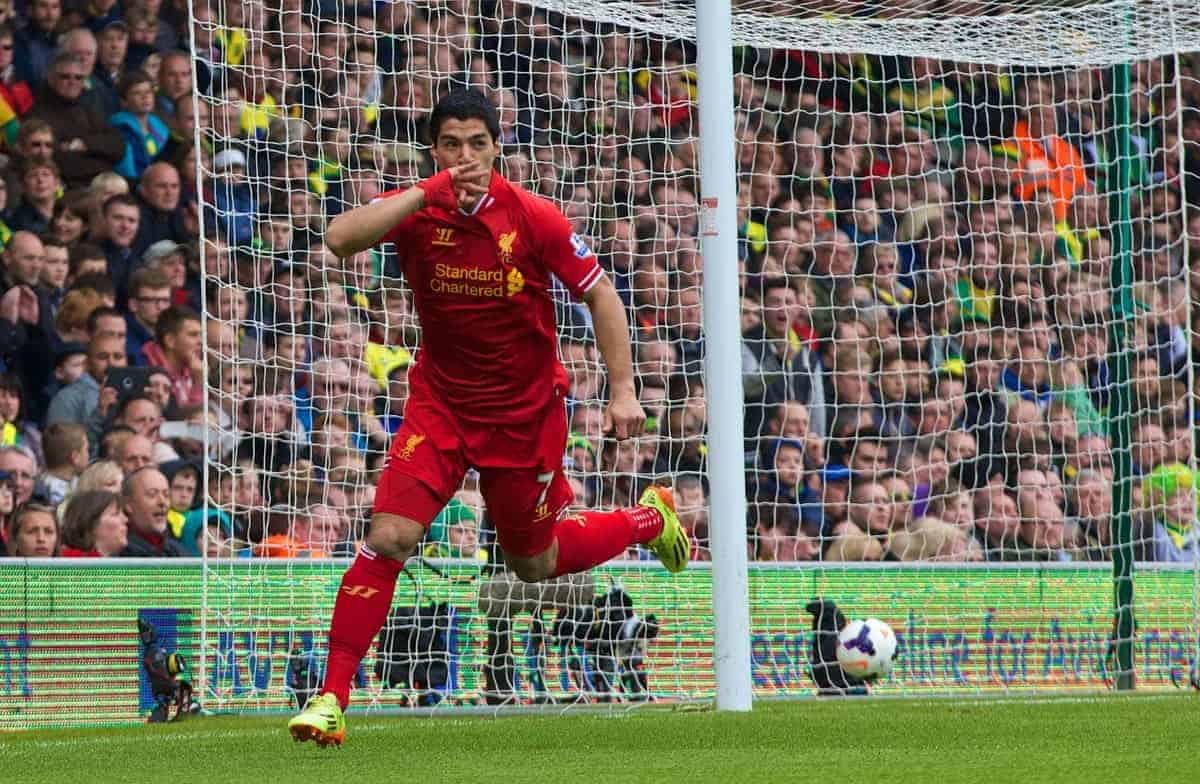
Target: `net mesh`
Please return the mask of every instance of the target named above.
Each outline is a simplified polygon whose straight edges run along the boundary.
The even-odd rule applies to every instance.
[[[432,173],[426,125],[434,101],[450,87],[478,86],[499,105],[504,176],[557,203],[579,234],[588,237],[630,311],[638,389],[650,432],[623,445],[602,433],[605,375],[587,308],[559,295],[560,355],[570,380],[570,435],[564,461],[578,508],[631,506],[652,478],[671,474],[699,566],[670,581],[642,550],[572,583],[522,589],[503,571],[476,476],[469,475],[420,548],[429,559],[399,584],[396,606],[430,608],[395,619],[386,645],[400,670],[414,661],[445,666],[434,687],[390,678],[368,656],[358,699],[372,705],[708,697],[713,689],[705,427],[717,416],[744,416],[753,672],[758,693],[811,693],[808,599],[834,598],[850,617],[883,617],[901,636],[900,661],[882,691],[1100,688],[1112,679],[1111,606],[1114,356],[1129,358],[1134,547],[1138,559],[1139,683],[1173,687],[1194,660],[1196,625],[1192,345],[1189,200],[1199,198],[1200,89],[1191,50],[1200,20],[1194,3],[896,3],[885,16],[874,3],[734,3],[735,119],[743,367],[745,411],[713,411],[705,406],[698,176],[699,116],[693,8],[678,2],[390,3],[361,8],[284,0],[280,8],[194,0],[199,131],[212,437],[202,630],[209,703],[228,708],[279,707],[319,681],[329,612],[345,562],[361,542],[389,437],[401,420],[421,327],[390,247],[337,259],[321,242],[332,217]],[[1128,119],[1115,116],[1111,63],[1132,62]],[[1130,167],[1131,234],[1118,231],[1119,165]],[[629,594],[641,624],[590,624],[617,611],[616,588]],[[1111,281],[1127,240],[1135,275],[1128,303]],[[246,675],[265,656],[277,666],[261,685]]]

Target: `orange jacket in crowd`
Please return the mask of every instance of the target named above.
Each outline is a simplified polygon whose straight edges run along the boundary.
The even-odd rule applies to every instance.
[[[268,537],[255,547],[255,555],[259,557],[280,558],[326,558],[329,554],[318,548],[313,548],[296,541],[288,534],[275,534]]]
[[[1014,141],[1020,152],[1020,171],[1014,189],[1015,195],[1022,201],[1031,201],[1037,192],[1046,191],[1054,197],[1055,221],[1064,221],[1074,194],[1086,190],[1088,186],[1083,159],[1075,148],[1058,134],[1037,139],[1033,138],[1027,122],[1020,119],[1014,127]]]

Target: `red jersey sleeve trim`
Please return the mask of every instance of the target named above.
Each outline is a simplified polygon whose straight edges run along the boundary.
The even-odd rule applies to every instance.
[[[554,203],[549,200],[513,187],[512,191],[522,205],[526,220],[538,242],[538,254],[540,263],[559,280],[576,300],[582,300],[582,296],[603,276],[603,268],[599,266],[595,255],[580,236],[574,233],[566,218]]]
[[[579,291],[584,295],[603,278],[604,271],[600,266],[596,265],[592,270],[578,285]]]

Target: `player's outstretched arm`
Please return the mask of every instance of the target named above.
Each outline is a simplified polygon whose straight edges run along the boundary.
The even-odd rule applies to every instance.
[[[454,211],[463,203],[472,202],[487,192],[487,173],[477,161],[444,170],[395,196],[378,199],[337,216],[330,224],[326,233],[325,243],[336,256],[344,258],[376,245],[401,221],[425,207],[434,206]]]
[[[646,414],[638,401],[634,381],[632,355],[629,334],[629,326],[624,306],[610,279],[604,275],[585,293],[584,299],[592,316],[598,347],[607,367],[610,396],[608,408],[605,415],[605,430],[611,432],[619,440],[642,435]]]

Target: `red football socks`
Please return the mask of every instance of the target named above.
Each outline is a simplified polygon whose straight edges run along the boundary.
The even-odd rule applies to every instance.
[[[630,545],[648,543],[662,532],[663,521],[660,513],[651,508],[641,506],[604,512],[590,511],[564,516],[556,522],[554,530],[558,545],[557,561],[554,576],[583,571],[608,561],[620,554]]]
[[[344,710],[348,706],[351,684],[360,664],[387,618],[402,562],[381,556],[364,546],[342,579],[335,605],[329,635],[329,653],[322,693],[333,693]],[[649,507],[633,507],[605,512],[589,511],[564,517],[556,522],[554,530],[558,545],[555,576],[586,570],[616,557],[632,544],[647,543],[661,533],[663,522],[660,513]]]
[[[390,609],[397,578],[403,567],[403,562],[381,556],[364,546],[342,579],[335,603],[329,636],[329,654],[322,693],[333,693],[344,710],[348,706],[351,683],[372,642],[384,624]]]

